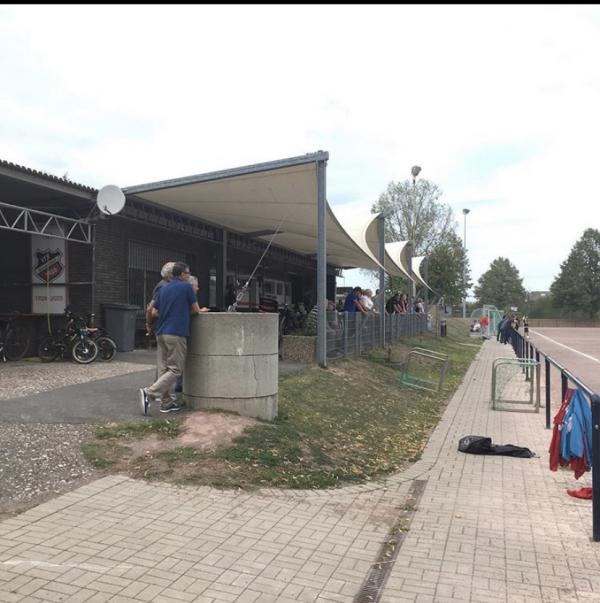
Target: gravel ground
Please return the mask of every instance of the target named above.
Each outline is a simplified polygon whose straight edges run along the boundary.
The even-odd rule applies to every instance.
[[[0,400],[7,400],[36,394],[70,385],[85,383],[96,380],[143,370],[154,367],[154,364],[143,364],[123,361],[115,359],[111,362],[97,362],[87,365],[82,365],[69,361],[60,361],[46,364],[35,360],[28,360],[17,362],[0,363]]]
[[[3,515],[22,511],[49,498],[53,497],[95,477],[97,473],[85,460],[80,451],[80,446],[93,432],[94,426],[88,425],[0,424],[0,520]]]
[[[0,520],[4,517],[17,513],[74,488],[100,474],[87,463],[80,451],[80,446],[93,433],[94,425],[76,424],[0,423]],[[27,359],[17,362],[0,363],[0,412],[2,407],[1,401],[23,397],[68,386],[144,370],[152,367],[153,355],[140,353],[133,363],[117,359],[107,363],[95,362],[89,365],[80,365],[71,361],[57,361],[47,364],[35,359]]]

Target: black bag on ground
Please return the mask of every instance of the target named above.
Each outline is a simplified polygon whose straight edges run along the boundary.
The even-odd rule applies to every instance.
[[[458,444],[458,450],[462,452],[473,454],[482,454],[501,455],[525,458],[531,458],[537,455],[528,448],[517,446],[511,444],[503,445],[493,445],[491,437],[472,435],[461,437]]]

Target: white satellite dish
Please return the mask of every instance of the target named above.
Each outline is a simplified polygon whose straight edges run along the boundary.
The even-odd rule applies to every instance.
[[[98,191],[96,202],[97,206],[101,213],[109,216],[117,214],[122,210],[125,204],[125,195],[117,185],[106,185]]]

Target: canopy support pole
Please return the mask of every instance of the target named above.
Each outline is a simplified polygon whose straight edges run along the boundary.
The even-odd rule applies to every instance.
[[[327,273],[326,250],[326,160],[317,160],[317,196],[318,200],[317,207],[318,239],[317,274],[317,299],[318,309],[317,332],[317,362],[322,368],[327,368],[326,315],[326,277]]]
[[[380,314],[379,320],[380,322],[380,332],[381,348],[385,347],[385,272],[383,268],[379,268],[379,281],[378,310]],[[378,218],[379,255],[378,256],[378,260],[381,266],[385,266],[385,217],[382,213]]]

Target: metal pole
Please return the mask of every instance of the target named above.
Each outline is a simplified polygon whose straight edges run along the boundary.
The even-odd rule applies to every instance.
[[[568,385],[568,378],[565,374],[564,371],[561,371],[561,403],[564,402],[566,396]]]
[[[379,268],[379,283],[378,310],[380,314],[379,320],[380,324],[381,340],[381,347],[385,347],[385,272],[383,268]],[[378,217],[379,254],[378,260],[383,267],[384,266],[385,258],[385,217],[383,214]]]
[[[408,271],[407,286],[407,306],[408,304],[407,312],[409,316],[412,314],[413,308],[413,289],[412,268],[413,246],[413,241],[408,241],[406,246],[407,252],[407,265]]]
[[[464,220],[464,238],[463,236],[464,250],[463,272],[462,276],[463,284],[463,289],[467,288],[466,287],[466,258],[467,254],[466,239],[466,221],[467,211],[463,210]],[[466,318],[466,289],[463,293],[463,319]]]
[[[600,396],[594,394],[591,398],[592,416],[592,493],[593,521],[593,540],[597,542],[600,541],[600,468],[597,464],[600,457]]]
[[[551,428],[551,376],[550,372],[551,368],[550,363],[547,357],[545,357],[545,393],[546,415],[546,428],[549,429]]]
[[[424,278],[425,282],[428,282],[429,274],[429,260],[426,256],[423,261],[424,274]],[[428,289],[426,286],[424,289],[424,310],[425,316],[427,316],[428,310]]]
[[[222,260],[222,268],[221,291],[221,306],[227,310],[226,306],[225,301],[227,286],[227,253],[228,235],[227,231],[223,228],[223,237]],[[234,287],[235,287],[235,283],[232,283]]]
[[[317,302],[318,306],[317,329],[317,362],[322,367],[327,367],[326,340],[326,274],[327,270],[326,255],[326,160],[319,160],[317,163],[317,189],[318,203],[317,212],[318,234],[317,279]]]

